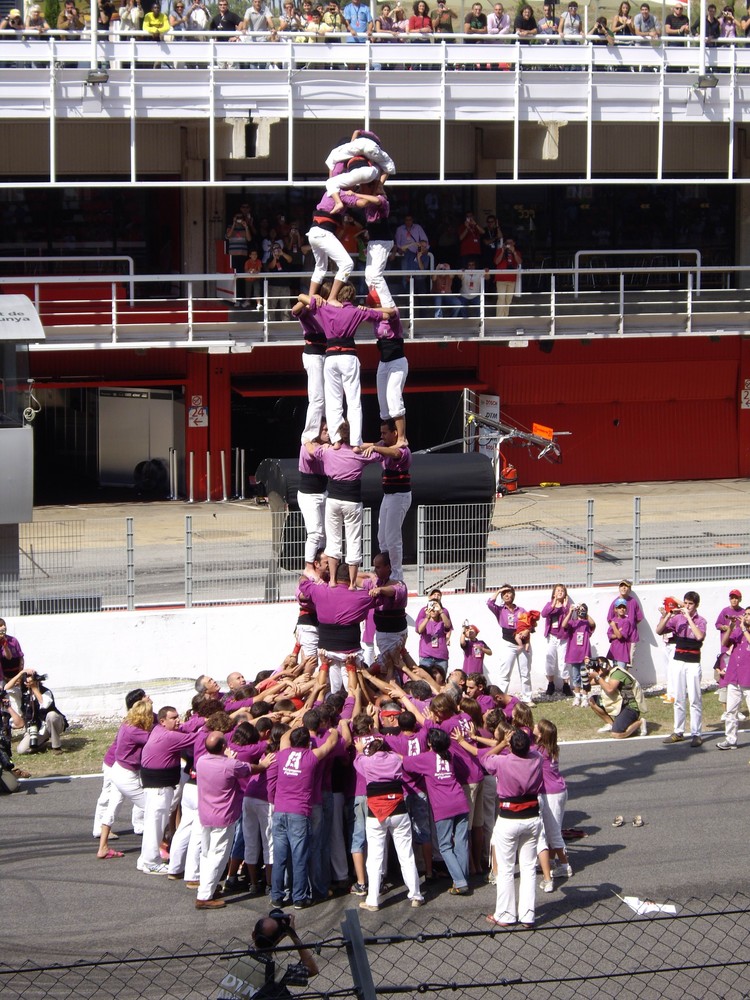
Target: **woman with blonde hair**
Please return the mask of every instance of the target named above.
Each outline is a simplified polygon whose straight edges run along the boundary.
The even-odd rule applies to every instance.
[[[559,753],[557,727],[550,720],[540,719],[534,728],[534,735],[536,739],[536,749],[542,758],[543,770],[543,791],[539,797],[540,810],[545,834],[551,858],[556,858],[558,863],[553,872],[553,877],[573,875],[562,834],[562,824],[568,795],[566,783],[559,770]]]

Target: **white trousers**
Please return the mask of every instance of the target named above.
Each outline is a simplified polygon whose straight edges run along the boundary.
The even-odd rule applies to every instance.
[[[326,193],[331,194],[342,189],[349,190],[361,184],[366,184],[371,183],[379,178],[380,172],[376,166],[371,165],[356,168],[350,171],[341,173],[328,178],[326,182]]]
[[[333,499],[329,497],[326,502],[325,519],[325,529],[326,539],[325,554],[341,561],[343,557],[343,542],[344,536],[346,541],[346,564],[351,565],[360,565],[362,561],[362,503],[358,502]]]
[[[326,493],[312,494],[298,491],[297,496],[298,505],[304,522],[306,534],[305,549],[305,562],[313,564],[317,551],[325,545],[325,513]]]
[[[197,893],[197,900],[208,900],[212,899],[230,856],[236,823],[223,827],[202,827],[200,865],[200,883]]]
[[[725,732],[727,742],[734,745],[737,741],[738,721],[738,714],[744,697],[750,712],[750,688],[743,687],[733,684],[729,684],[726,688],[726,709]]]
[[[666,664],[666,693],[668,697],[675,698],[675,682],[674,659],[675,645],[668,645],[664,647],[664,653]]]
[[[419,886],[419,876],[413,852],[411,822],[407,812],[402,814],[392,815],[381,821],[367,815],[366,824],[367,854],[366,867],[369,886],[366,903],[375,906],[379,905],[380,897],[381,874],[385,861],[388,833],[392,837],[405,886],[407,887],[409,899],[423,899]]]
[[[395,304],[383,273],[387,268],[390,253],[393,247],[393,241],[370,240],[367,245],[366,255],[365,280],[368,288],[374,288],[378,295],[381,305],[385,308],[393,308]]]
[[[96,804],[93,831],[94,836],[100,836],[102,822],[111,827],[114,823],[118,809],[124,798],[112,781],[110,765],[102,764],[102,788]]]
[[[247,864],[256,864],[261,850],[264,864],[273,864],[272,818],[274,813],[271,804],[267,801],[246,796],[243,800],[242,826],[245,848],[244,858]]]
[[[185,881],[195,881],[199,879],[200,846],[201,842],[201,828],[197,813],[198,805],[197,785],[187,781],[182,787],[180,823],[173,837],[170,846],[169,874],[178,874],[184,872]]]
[[[378,530],[378,545],[381,552],[387,552],[389,556],[391,565],[391,576],[398,581],[403,580],[403,547],[402,526],[412,501],[412,492],[383,494],[379,515]]]
[[[513,923],[519,920],[524,923],[533,923],[535,919],[535,873],[537,845],[541,824],[539,817],[518,820],[498,817],[492,841],[497,861],[497,885],[495,919],[507,923]],[[514,883],[514,867],[518,855],[520,880],[518,906],[516,906]]]
[[[337,266],[336,279],[342,282],[346,282],[353,268],[353,262],[351,257],[334,233],[317,226],[312,226],[307,234],[313,253],[315,265],[311,280],[314,283],[321,283],[325,277],[328,270],[329,259],[333,260]]]
[[[408,629],[398,632],[386,632],[376,631],[375,638],[379,654],[384,655],[391,651],[397,651],[401,649],[408,635]]]
[[[532,692],[530,676],[531,668],[531,650],[528,652],[514,643],[502,639],[497,656],[489,663],[485,660],[484,668],[490,679],[490,683],[499,686],[503,692],[508,693],[514,665],[518,663],[521,682],[521,698],[531,698]]]
[[[345,795],[341,792],[333,792],[333,805],[330,847],[330,861],[332,874],[335,881],[343,882],[348,880],[348,853],[346,845],[344,828],[345,822]]]
[[[324,368],[325,407],[330,439],[333,443],[340,441],[339,428],[344,418],[344,399],[346,399],[347,417],[350,427],[350,443],[353,447],[362,444],[362,418],[361,401],[360,362],[355,354],[334,354],[326,356]]]
[[[312,441],[318,437],[325,414],[325,403],[323,373],[325,354],[310,354],[304,353],[302,357],[303,365],[307,375],[308,404],[305,425],[300,439],[303,444]]]
[[[542,793],[539,797],[540,810],[547,844],[550,849],[565,849],[565,844],[562,835],[562,824],[568,796],[567,790],[557,793]]]
[[[686,718],[686,699],[690,701],[690,736],[700,735],[702,724],[701,663],[689,663],[674,659],[672,663],[672,667],[674,682],[674,733],[684,733]]]
[[[64,721],[62,715],[53,710],[47,713],[43,725],[39,727],[37,747],[41,748],[48,743],[54,748],[59,748],[61,744],[61,736],[64,730]],[[31,737],[27,731],[18,744],[17,754],[25,754],[31,752]]]
[[[295,637],[300,646],[304,658],[318,657],[318,631],[317,627],[309,625],[298,625],[296,630]]]
[[[550,634],[547,639],[547,645],[545,657],[545,668],[547,678],[556,678],[559,674],[564,683],[569,683],[570,679],[570,674],[568,665],[565,661],[565,654],[568,640],[554,634]]]
[[[386,362],[379,362],[376,375],[376,384],[381,420],[405,416],[406,411],[403,396],[404,388],[409,369],[407,358],[403,357]]]
[[[166,786],[158,788],[145,788],[144,828],[139,865],[150,865],[163,863],[160,853],[160,844],[170,815],[175,792],[174,787]]]
[[[123,797],[132,801],[134,805],[143,810],[145,809],[145,796],[143,787],[141,783],[139,774],[129,770],[116,761],[111,770],[111,778],[116,787]]]

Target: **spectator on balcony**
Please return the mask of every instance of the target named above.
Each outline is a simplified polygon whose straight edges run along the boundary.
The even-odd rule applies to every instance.
[[[287,319],[291,308],[291,288],[290,279],[284,276],[293,270],[291,255],[285,252],[283,246],[280,242],[274,242],[271,251],[271,257],[266,265],[265,271],[274,276],[273,280],[269,280],[268,310],[268,319],[280,320]]]
[[[229,9],[228,0],[219,0],[218,7],[218,12],[212,19],[210,23],[210,30],[214,32],[219,32],[233,34],[239,30],[242,24],[241,18],[235,13]]]
[[[429,245],[429,240],[423,228],[413,220],[413,215],[405,215],[404,223],[396,229],[394,240],[397,252],[401,257],[401,269],[405,271],[412,271],[417,270],[417,256],[420,242],[425,242]],[[408,288],[408,281],[405,281],[405,289]]]
[[[168,16],[161,11],[161,5],[157,0],[143,18],[143,29],[154,41],[159,42],[170,30],[170,24]]]
[[[399,0],[393,10],[394,22],[394,30],[398,36],[403,36],[406,34],[408,26],[408,20]],[[405,40],[401,37],[398,39],[402,41]]]
[[[248,256],[251,242],[251,233],[247,221],[242,214],[238,212],[228,227],[225,234],[225,241],[226,251],[230,258],[230,264],[235,273],[242,273]]]
[[[243,282],[244,298],[241,303],[243,308],[253,308],[257,311],[263,311],[263,290],[261,274],[262,270],[262,263],[259,257],[257,249],[253,248],[249,250],[249,255],[244,264],[243,270],[244,276]]]
[[[210,22],[210,14],[207,8],[204,0],[193,0],[187,7],[187,26],[190,32],[203,32],[207,30]],[[252,232],[252,216],[249,212],[249,206],[241,206],[240,213],[245,217]],[[199,40],[196,36],[192,36],[191,40],[195,41]],[[243,211],[244,207],[248,209],[248,216]]]
[[[176,40],[183,40],[179,37],[188,30],[188,16],[185,11],[184,3],[179,0],[176,1],[172,12],[169,16],[169,20],[171,28]]]
[[[465,43],[479,43],[483,41],[488,32],[487,20],[487,16],[483,13],[481,3],[478,2],[473,4],[469,12],[466,13],[464,20],[464,34],[472,36],[471,38],[465,39]]]
[[[74,0],[65,0],[64,8],[60,12],[57,19],[57,29],[65,34],[62,38],[68,37],[71,38],[77,37],[83,31],[84,25],[84,19],[76,7]]]
[[[617,14],[614,17],[612,23],[612,32],[616,39],[627,37],[632,37],[635,35],[634,24],[631,14],[631,5],[627,0],[623,0],[619,7]]]
[[[350,36],[345,40],[350,43],[364,43],[370,39],[375,25],[369,7],[362,3],[362,0],[350,0],[343,11],[343,16],[346,21]]]
[[[690,35],[690,30],[688,18],[685,14],[683,4],[678,0],[673,5],[672,12],[665,19],[664,25],[665,29],[665,33],[669,39],[683,39]]]
[[[304,30],[304,24],[301,12],[296,9],[292,0],[285,0],[279,22],[279,30],[283,32],[298,32]]]
[[[485,231],[482,240],[482,257],[483,261],[487,267],[491,267],[494,262],[494,257],[497,250],[503,245],[504,237],[495,215],[488,215],[486,220]]]
[[[484,270],[477,267],[477,262],[473,259],[469,259],[466,264],[466,268],[462,276],[462,281],[460,293],[460,301],[462,305],[461,315],[464,319],[470,316],[478,317],[484,280]]]
[[[452,290],[454,275],[450,270],[450,265],[444,262],[438,264],[436,270],[437,272],[433,278],[432,289],[435,307],[435,318],[455,318],[460,315],[461,303],[457,295],[452,294]]]
[[[527,3],[522,8],[520,12],[516,17],[514,23],[514,32],[519,38],[522,43],[529,43],[538,33],[538,27],[533,10]]]
[[[657,20],[651,13],[650,7],[648,3],[642,3],[638,14],[636,14],[633,23],[635,36],[641,40],[658,39],[661,37],[661,28]]]
[[[496,3],[492,11],[487,17],[487,27],[489,36],[502,36],[507,35],[511,32],[512,28],[510,16],[506,13],[502,3]]]
[[[110,24],[114,16],[117,21],[116,9],[110,0],[98,0],[98,21],[99,31],[105,35],[109,32]]]
[[[28,11],[25,23],[25,36],[30,39],[40,39],[50,30],[49,25],[41,11],[41,8],[35,4],[30,7]],[[44,68],[48,67],[49,63],[31,63],[36,68]]]
[[[717,17],[717,7],[713,4],[709,4],[706,11],[705,30],[706,46],[716,46],[716,41],[720,36],[721,30],[721,26]],[[697,18],[693,24],[692,29],[692,34],[696,36],[700,36],[700,18]],[[745,35],[750,25],[750,15],[740,23]]]
[[[725,38],[736,39],[738,35],[737,29],[737,25],[731,5],[725,5],[721,17],[719,18],[720,30],[720,37]]]
[[[433,29],[428,6],[425,0],[417,0],[413,5],[413,15],[408,19],[407,28],[407,33],[423,36],[426,40],[432,33]]]
[[[577,44],[583,41],[583,30],[582,21],[578,11],[578,4],[575,0],[571,0],[566,11],[560,18],[558,26],[558,32],[564,44]]]
[[[538,35],[551,36],[559,36],[559,30],[560,18],[554,17],[554,4],[546,3],[543,6],[544,15],[537,20]],[[548,44],[550,39],[546,39]]]
[[[120,24],[120,36],[136,34],[140,32],[144,14],[141,4],[141,0],[126,0],[126,3],[119,8]]]
[[[601,45],[614,44],[614,35],[607,25],[606,17],[602,16],[597,18],[592,29],[587,36],[593,45]]]
[[[466,264],[470,260],[479,260],[482,254],[482,238],[485,234],[485,229],[478,224],[472,212],[467,212],[463,223],[458,229],[459,251],[462,263]]]
[[[498,273],[495,278],[496,284],[496,317],[505,317],[509,315],[512,300],[517,290],[518,277],[522,261],[521,255],[512,239],[507,239],[495,255],[494,268]]]
[[[263,35],[268,33],[274,29],[274,24],[271,10],[264,4],[263,0],[251,0],[251,5],[245,12],[241,27],[246,33],[253,35]]]
[[[454,11],[447,7],[447,0],[438,0],[437,8],[432,11],[431,16],[433,32],[437,35],[451,35],[455,33],[454,21],[457,15]],[[444,40],[453,42],[454,38]]]
[[[430,251],[429,245],[426,241],[421,241],[418,246],[417,259],[416,266],[421,275],[414,278],[414,287],[415,295],[419,297],[418,304],[425,306],[423,299],[429,293],[432,276],[435,266],[434,256]]]

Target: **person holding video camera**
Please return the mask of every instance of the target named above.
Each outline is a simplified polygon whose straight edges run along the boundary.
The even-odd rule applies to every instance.
[[[25,733],[18,746],[18,754],[33,753],[44,749],[49,742],[54,754],[62,754],[61,736],[67,727],[67,721],[64,715],[57,710],[53,694],[43,683],[47,679],[47,675],[39,674],[32,668],[24,668],[6,684],[6,689],[9,693],[20,686],[22,693],[22,710],[21,714],[25,724]]]
[[[601,695],[589,697],[589,706],[604,723],[599,732],[609,732],[614,739],[624,739],[640,731],[641,735],[646,735],[646,722],[641,717],[640,701],[643,697],[638,682],[630,672],[619,666],[614,666],[603,656],[589,662],[588,670],[593,682],[598,683],[601,689]]]

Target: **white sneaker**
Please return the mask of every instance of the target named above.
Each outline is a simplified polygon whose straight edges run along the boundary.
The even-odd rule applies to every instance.
[[[581,703],[580,698],[580,696],[576,694],[573,699],[572,703],[572,707],[579,707]]]
[[[720,719],[721,723],[727,721],[728,715],[729,714],[725,711],[722,715]],[[738,714],[738,718],[739,720],[739,716]]]
[[[605,725],[601,727],[596,731],[599,733],[604,733],[611,732],[613,727],[611,723]]]
[[[574,874],[571,866],[568,862],[568,864],[560,864],[552,871],[553,878],[562,877],[570,877]]]
[[[552,893],[554,890],[554,884],[552,879],[548,880],[542,879],[539,884],[539,888],[546,893]]]
[[[746,721],[747,718],[748,717],[741,712],[738,712],[737,717],[738,721],[741,722]],[[110,838],[111,840],[111,836],[110,834]]]
[[[645,719],[641,719],[639,734],[641,736],[647,736],[647,723]]]

